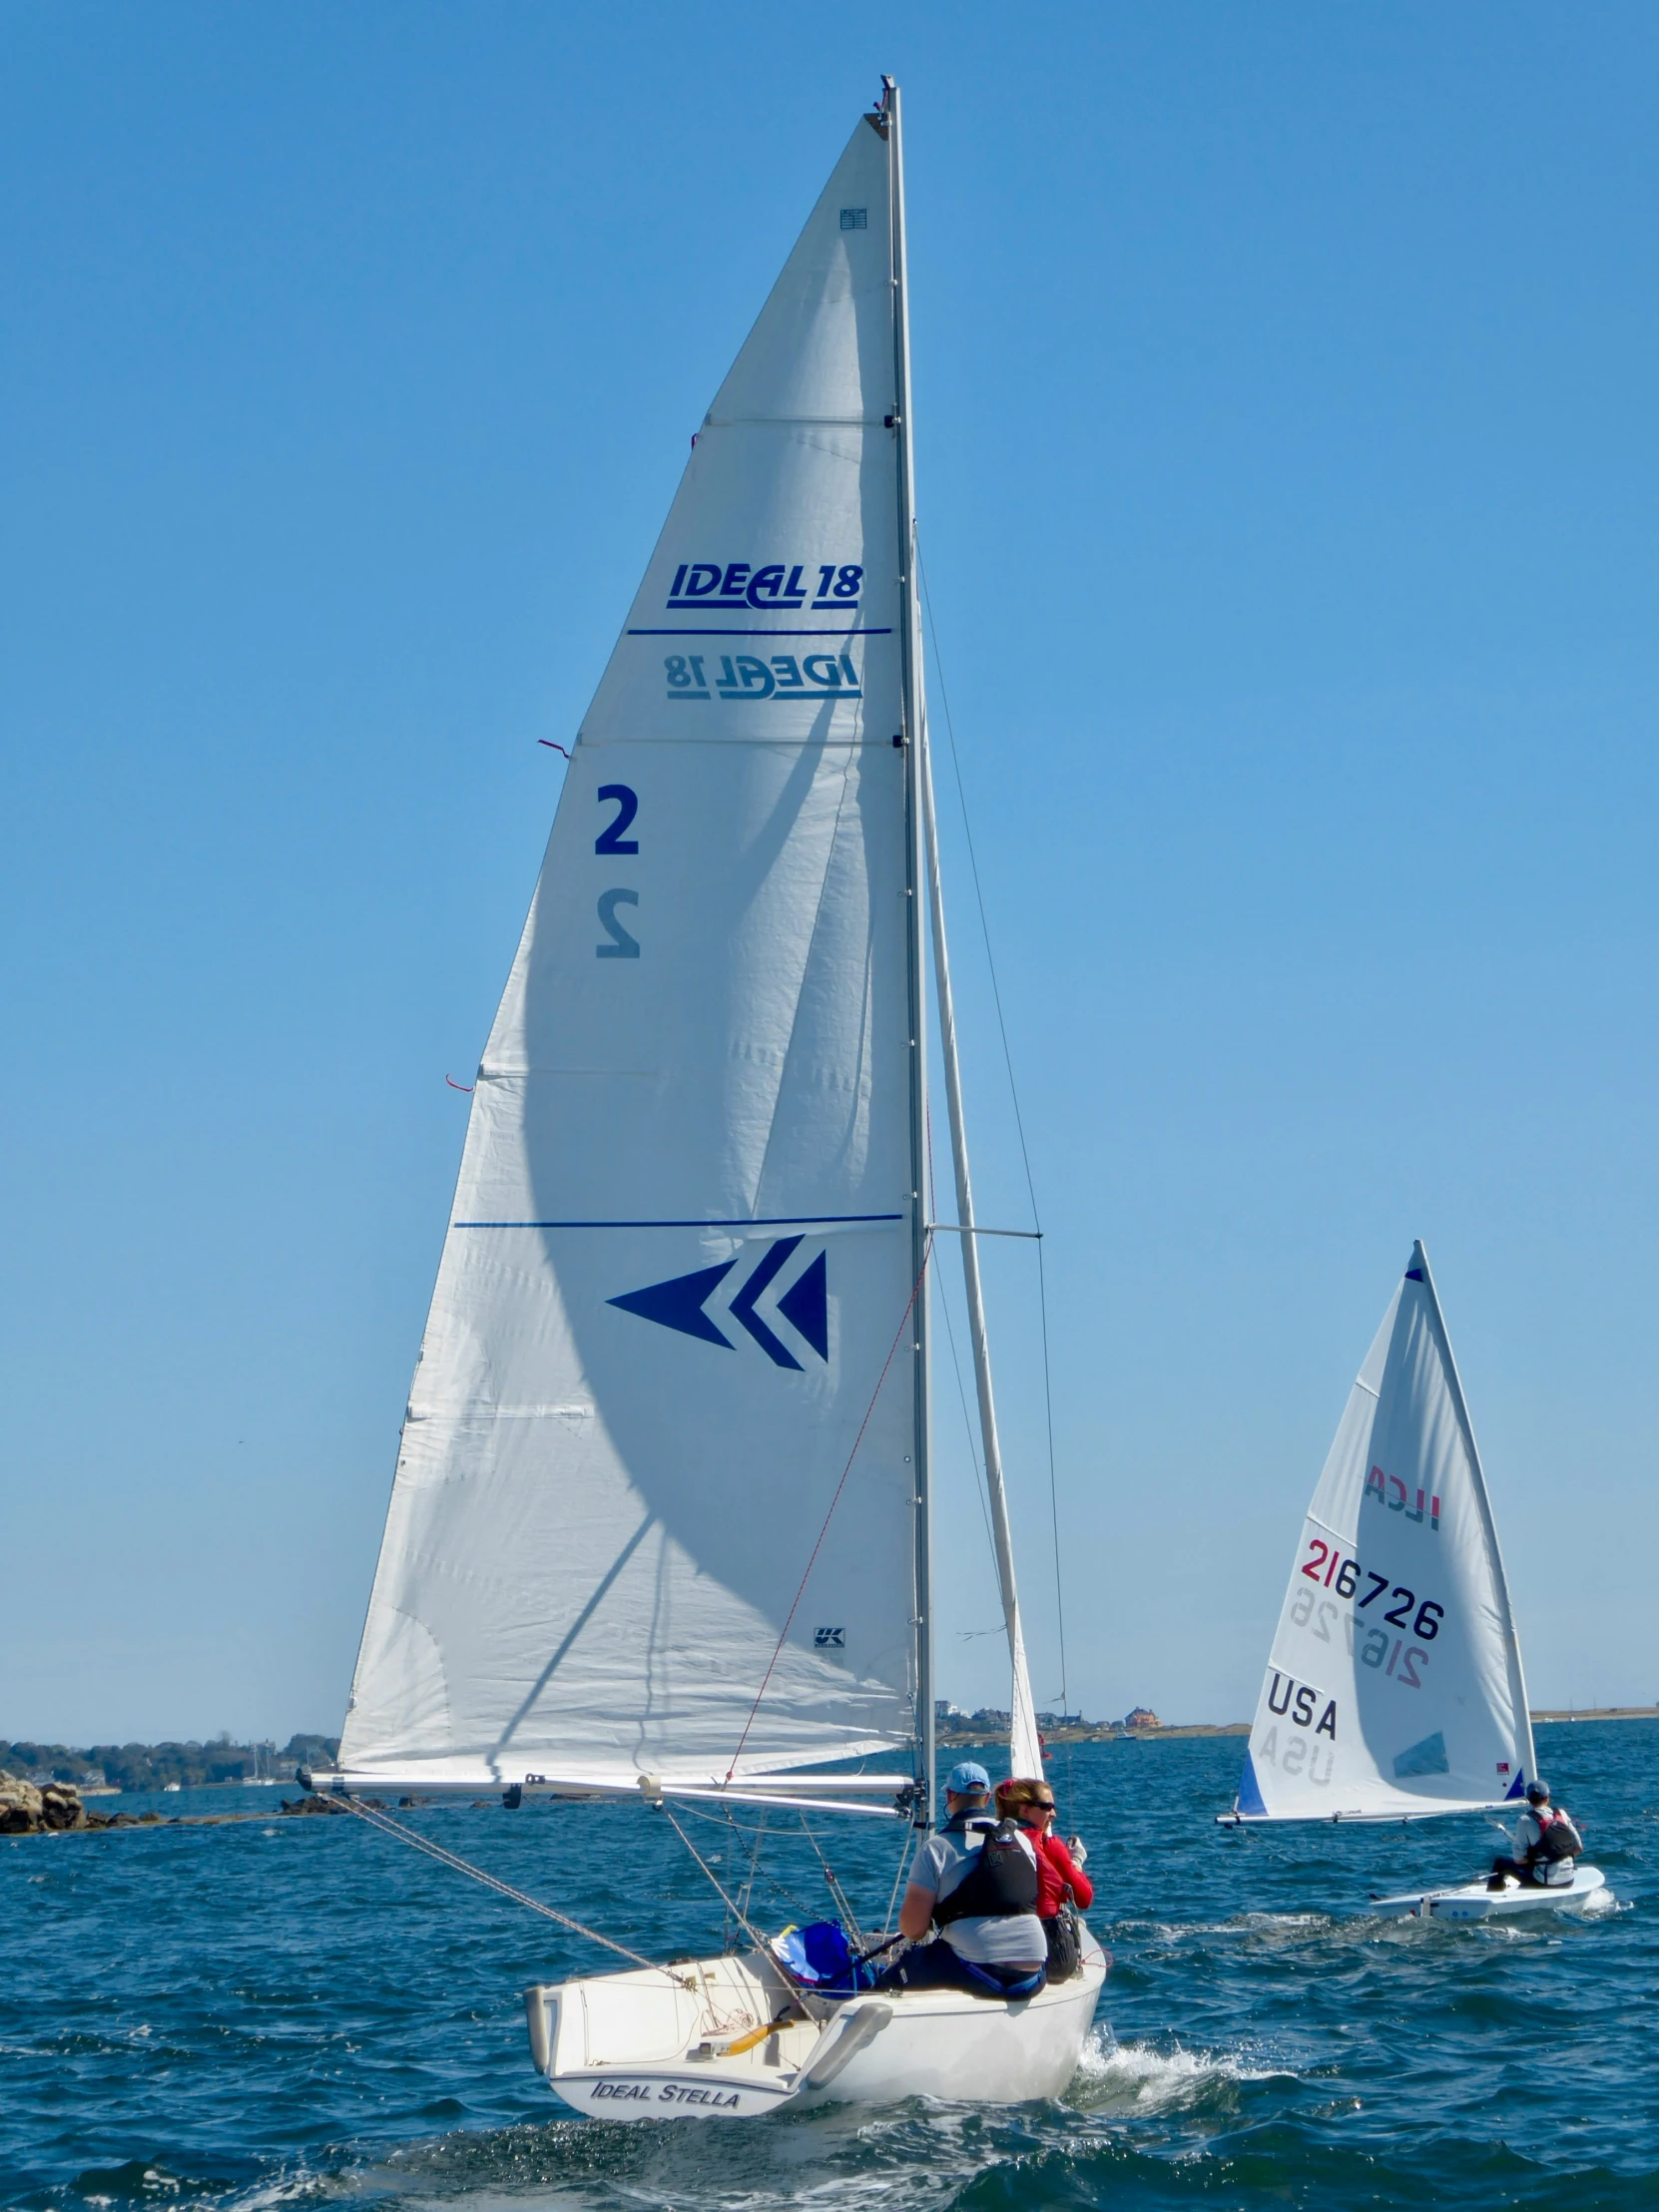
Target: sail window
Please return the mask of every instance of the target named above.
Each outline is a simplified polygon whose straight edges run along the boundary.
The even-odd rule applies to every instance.
[[[867,229],[867,208],[842,208],[839,212],[839,229],[844,232]]]

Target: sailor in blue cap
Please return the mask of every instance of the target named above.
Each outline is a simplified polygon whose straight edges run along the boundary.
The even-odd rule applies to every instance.
[[[1035,1909],[1038,1887],[1035,1851],[1024,1832],[1012,1821],[999,1822],[990,1806],[990,1779],[984,1766],[966,1759],[952,1768],[946,1780],[947,1821],[917,1848],[899,1918],[899,1931],[911,1945],[881,1977],[879,1986],[898,1988],[954,1986],[988,1997],[1022,1998],[1042,1987],[1047,1944]]]

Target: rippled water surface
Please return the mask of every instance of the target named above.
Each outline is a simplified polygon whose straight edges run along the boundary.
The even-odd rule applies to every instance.
[[[922,2103],[639,2127],[567,2119],[530,2069],[519,1991],[524,1981],[602,1967],[602,1953],[351,1820],[276,1818],[277,1791],[210,1791],[150,1801],[167,1814],[256,1812],[234,1824],[0,1842],[0,2136],[6,2201],[68,2212],[204,2205],[235,2212],[287,2204],[740,2208],[1105,2206],[1659,2207],[1659,1954],[1652,1910],[1659,1888],[1659,1723],[1545,1728],[1539,1756],[1611,1881],[1618,1909],[1591,1918],[1462,1929],[1368,1918],[1367,1893],[1473,1872],[1497,1841],[1483,1824],[1234,1835],[1211,1825],[1230,1800],[1242,1745],[1229,1739],[1085,1747],[1054,1762],[1100,1886],[1092,1924],[1116,1956],[1094,2037],[1061,2101],[997,2111]],[[723,1911],[666,1824],[640,1806],[420,1810],[409,1819],[498,1874],[654,1953],[720,1945]],[[896,1832],[865,1820],[834,1828],[829,1853],[861,1915],[881,1923],[896,1863]],[[757,1890],[755,1911],[772,1927],[829,1910],[816,1862],[800,1837],[767,1851],[779,1888]],[[691,1830],[725,1881],[741,1879],[742,1840],[709,1822]]]

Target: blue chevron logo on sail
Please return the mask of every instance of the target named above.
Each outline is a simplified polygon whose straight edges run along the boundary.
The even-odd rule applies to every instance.
[[[706,1311],[708,1303],[740,1264],[738,1258],[616,1296],[606,1303],[655,1324],[726,1349],[737,1348]],[[780,1368],[804,1372],[803,1365],[757,1310],[758,1303],[785,1269],[805,1239],[801,1235],[773,1241],[727,1305],[726,1312]],[[820,1360],[829,1363],[827,1254],[821,1250],[776,1302],[776,1310]]]

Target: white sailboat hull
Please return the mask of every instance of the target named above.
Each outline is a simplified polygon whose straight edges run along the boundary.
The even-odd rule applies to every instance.
[[[1488,1890],[1485,1881],[1373,1901],[1373,1912],[1383,1917],[1412,1917],[1467,1922],[1509,1917],[1545,1910],[1580,1909],[1606,1887],[1602,1871],[1588,1865],[1575,1868],[1571,1883],[1552,1888],[1516,1883],[1501,1891]]]
[[[613,2121],[752,2117],[788,2104],[887,2103],[912,2096],[1006,2104],[1058,2096],[1074,2074],[1109,1962],[1085,1930],[1082,1971],[1024,2001],[1003,2001],[946,1989],[863,1994],[755,2036],[790,2006],[792,1993],[773,1961],[760,1952],[532,1987],[525,1993],[533,2056],[551,2087],[573,2111]]]

